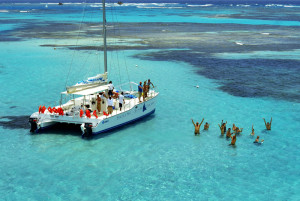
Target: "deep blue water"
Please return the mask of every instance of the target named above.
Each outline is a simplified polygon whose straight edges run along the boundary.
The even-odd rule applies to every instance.
[[[300,0],[248,0],[199,0],[142,0],[144,1],[138,0],[127,0],[121,2],[126,3],[174,3],[195,4],[205,4],[209,3],[216,4],[236,4],[234,3],[258,4],[262,5],[264,4],[275,3],[294,4],[298,4]],[[84,2],[88,3],[92,3],[99,2],[98,0],[60,0],[62,1],[52,0],[43,1],[39,0],[24,0],[20,1],[12,0],[1,0],[0,2],[9,3],[43,3],[54,2],[54,3],[58,2],[67,3],[67,2],[80,3]],[[116,1],[110,0],[109,0],[105,2],[112,2],[116,3]]]
[[[37,110],[39,105],[54,106],[58,103],[61,91],[65,90],[66,83],[71,84],[102,71],[101,30],[100,4],[66,4],[62,6],[36,1],[32,4],[13,4],[9,0],[7,4],[0,4],[0,149],[0,194],[2,200],[287,200],[300,200],[300,159],[299,155],[300,143],[299,131],[300,125],[300,76],[299,72],[300,26],[298,1],[264,1],[257,5],[252,1],[235,1],[233,6],[227,1],[186,1],[182,4],[162,4],[145,3],[118,5],[107,4],[109,75],[116,85],[128,81],[127,72],[132,81],[136,82],[150,78],[157,87],[160,93],[155,114],[144,120],[87,140],[81,140],[79,127],[74,126],[58,126],[39,134],[29,134],[28,116]],[[234,123],[245,130],[237,138],[236,146],[227,146],[231,142],[221,135],[218,125],[223,120],[228,121],[228,129]],[[191,118],[198,122],[203,118],[211,125],[209,131],[201,131],[200,136],[194,137]],[[253,145],[254,138],[250,134],[252,124],[255,129],[255,135],[266,141],[260,146]],[[272,131],[266,131],[262,117],[268,121],[273,118]]]

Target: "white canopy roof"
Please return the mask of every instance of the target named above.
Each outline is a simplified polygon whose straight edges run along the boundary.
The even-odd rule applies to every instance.
[[[104,85],[100,86],[94,87],[79,91],[72,93],[67,93],[67,91],[62,92],[61,94],[67,94],[65,95],[69,94],[80,95],[84,96],[85,95],[89,95],[97,93],[102,91],[107,90],[109,85]]]

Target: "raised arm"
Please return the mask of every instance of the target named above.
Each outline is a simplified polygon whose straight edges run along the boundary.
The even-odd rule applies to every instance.
[[[194,119],[191,119],[194,126],[196,126],[193,120]]]
[[[217,125],[221,128],[220,124]]]
[[[204,118],[203,118],[199,126],[199,128],[202,124],[204,120]]]
[[[271,119],[270,124],[271,126],[272,120],[272,116]]]
[[[265,118],[263,118],[263,119],[266,126],[266,123]]]

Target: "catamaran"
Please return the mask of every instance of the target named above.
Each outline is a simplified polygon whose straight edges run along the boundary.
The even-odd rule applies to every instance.
[[[111,86],[108,82],[107,63],[106,29],[105,0],[102,0],[103,20],[103,40],[104,62],[104,73],[91,77],[84,81],[80,81],[76,85],[67,87],[66,91],[62,92],[61,95],[60,104],[53,107],[40,106],[39,111],[34,113],[30,116],[29,121],[31,127],[30,132],[38,132],[44,129],[59,123],[79,124],[82,132],[82,137],[96,135],[107,131],[144,118],[154,113],[156,106],[156,100],[159,93],[155,89],[154,87],[148,89],[147,96],[141,101],[139,100],[138,83],[130,82],[117,86],[113,92],[115,97],[116,97],[123,92],[125,101],[122,108],[120,110],[118,99],[115,100],[113,106],[113,111],[108,113],[107,109],[108,103],[107,98],[102,98],[100,103],[101,105],[101,111],[98,111],[96,104],[99,93],[103,94],[108,98],[108,92]],[[64,104],[62,100],[68,100]]]

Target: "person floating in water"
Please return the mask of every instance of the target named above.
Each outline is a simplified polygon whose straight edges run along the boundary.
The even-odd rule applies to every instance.
[[[236,135],[232,136],[231,137],[232,141],[231,139],[231,145],[235,145],[236,141]]]
[[[269,122],[266,122],[265,118],[263,118],[265,125],[267,130],[271,130],[272,116],[269,124]]]
[[[231,128],[229,128],[226,133],[226,137],[229,138],[231,138],[231,135],[234,133],[231,133]]]
[[[200,132],[200,127],[204,120],[204,117],[199,125],[198,121],[197,123],[196,121],[196,125],[193,120],[194,119],[191,119],[193,124],[195,127],[195,132],[194,132],[196,136],[198,134],[199,136]]]
[[[222,123],[220,127],[220,124],[218,124],[221,131],[221,134],[224,135],[226,131],[226,129],[227,120],[226,123],[223,123]],[[223,120],[221,121],[223,122]]]
[[[209,129],[209,125],[207,121],[204,125],[204,130],[208,130]]]
[[[236,127],[235,132],[237,134],[241,133],[243,130],[243,128],[239,129],[239,127]]]
[[[255,132],[252,124],[252,132],[249,134],[253,136],[255,135]]]
[[[265,141],[263,140],[261,140],[260,142],[259,137],[258,135],[257,137],[253,143],[261,143]]]

